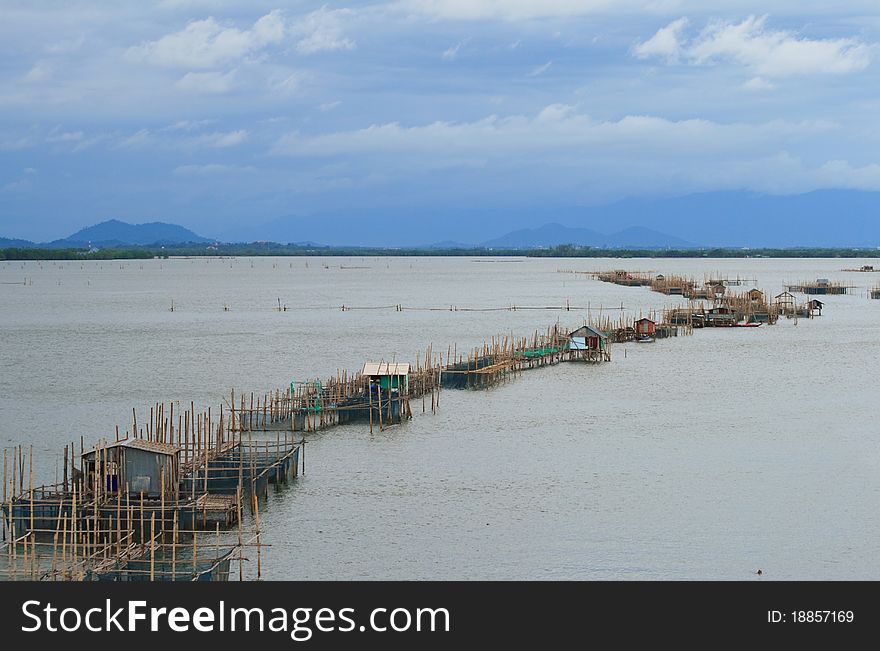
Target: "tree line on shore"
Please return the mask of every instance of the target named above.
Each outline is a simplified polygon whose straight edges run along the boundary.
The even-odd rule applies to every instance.
[[[256,242],[205,245],[201,244],[188,244],[156,246],[132,246],[96,249],[74,248],[0,248],[0,260],[92,260],[143,259],[177,257],[320,256],[334,256],[345,257],[408,256],[470,257],[477,256],[508,257],[611,258],[880,258],[880,248],[834,248],[812,247],[768,248],[736,248],[732,247],[664,249],[646,248],[601,248],[567,244],[543,248],[488,248],[482,247],[460,248],[322,246]]]

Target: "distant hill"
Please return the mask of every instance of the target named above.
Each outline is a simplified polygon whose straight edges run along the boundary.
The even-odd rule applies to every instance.
[[[532,229],[522,229],[510,232],[500,237],[483,242],[482,246],[493,248],[518,248],[551,247],[563,244],[609,248],[637,247],[642,248],[689,248],[695,245],[680,238],[642,227],[631,227],[612,234],[605,234],[586,228],[570,227],[555,223],[551,223]]]
[[[795,195],[774,195],[743,191],[721,191],[670,197],[635,197],[600,205],[560,205],[521,202],[514,205],[458,205],[441,201],[429,205],[404,201],[379,208],[325,207],[308,214],[287,215],[264,220],[243,218],[223,235],[227,241],[273,240],[280,242],[311,240],[328,245],[391,246],[425,247],[429,243],[460,243],[469,248],[484,242],[506,247],[496,240],[511,242],[506,235],[518,230],[540,230],[542,225],[554,223],[574,229],[583,229],[606,235],[598,240],[617,246],[682,246],[682,241],[700,247],[821,247],[880,246],[880,192],[849,190],[821,190]],[[665,239],[636,229],[665,234]],[[577,233],[568,233],[567,240]]]
[[[742,247],[867,247],[880,246],[880,192],[845,190],[818,190],[798,195],[774,195],[740,191],[713,192],[666,198],[631,198],[607,205],[582,208],[577,216],[570,214],[565,221],[595,227],[600,224],[614,224],[622,227],[650,225],[681,236],[699,246]]]
[[[35,248],[37,245],[33,242],[27,240],[17,239],[12,239],[0,237],[0,248]]]
[[[68,247],[81,246],[106,247],[132,245],[160,245],[190,243],[207,243],[211,241],[181,226],[162,222],[155,222],[140,224],[132,224],[112,219],[80,230],[66,238],[48,243],[53,247]]]

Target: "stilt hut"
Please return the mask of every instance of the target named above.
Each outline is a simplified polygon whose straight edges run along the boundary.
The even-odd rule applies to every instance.
[[[734,310],[727,306],[719,306],[710,309],[707,314],[706,319],[706,325],[713,327],[728,327],[736,325],[736,315]]]
[[[778,313],[783,314],[788,314],[793,313],[796,305],[796,299],[794,295],[787,291],[784,291],[774,297],[774,305],[777,309]]]
[[[654,337],[656,334],[656,322],[648,318],[642,318],[635,321],[634,326],[636,335],[640,337]]]
[[[409,377],[410,365],[405,363],[366,362],[363,367],[362,374],[370,379],[370,385],[379,387],[384,391],[398,390],[408,395],[409,389]]]
[[[607,335],[588,325],[584,325],[569,334],[569,350],[576,350],[602,351],[606,349]]]
[[[82,462],[85,490],[93,490],[96,486],[101,493],[116,493],[127,490],[132,496],[141,494],[149,498],[158,498],[163,496],[167,499],[176,499],[179,491],[179,456],[180,448],[170,444],[136,438],[99,445],[94,449],[82,455]]]
[[[807,306],[811,317],[812,316],[821,316],[824,303],[816,299],[811,299],[813,300],[808,301]]]

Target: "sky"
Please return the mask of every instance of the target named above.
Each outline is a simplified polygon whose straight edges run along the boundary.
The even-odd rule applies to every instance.
[[[880,5],[874,0],[715,0],[395,0],[351,3],[263,0],[62,1],[0,1],[0,236],[47,241],[106,219],[173,222],[221,239],[344,240],[374,244],[376,238],[409,244],[489,238],[515,228],[553,221],[554,212],[630,199],[734,191],[790,196],[817,190],[880,191],[880,49]]]

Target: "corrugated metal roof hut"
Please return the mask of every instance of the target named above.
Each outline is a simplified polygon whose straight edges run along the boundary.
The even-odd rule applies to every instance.
[[[85,486],[87,491],[95,487],[95,472],[99,474],[98,480],[99,490],[108,493],[114,493],[127,490],[132,496],[143,493],[145,497],[162,496],[163,490],[167,498],[176,498],[179,484],[179,456],[180,448],[174,445],[136,438],[133,438],[98,446],[82,456]]]
[[[636,334],[641,335],[654,336],[656,331],[656,322],[648,318],[642,318],[635,321],[634,326]]]
[[[408,394],[408,378],[410,369],[410,365],[405,363],[367,362],[363,366],[362,374],[370,378],[371,384],[376,383],[384,390],[397,389],[403,388],[404,392]]]
[[[572,350],[605,350],[606,346],[607,336],[593,327],[588,325],[584,325],[568,334],[570,339],[569,348]]]

